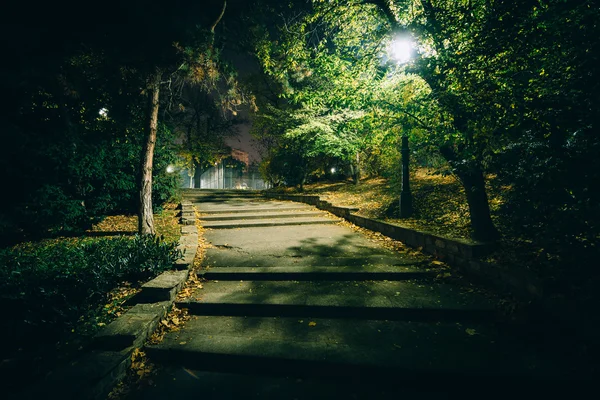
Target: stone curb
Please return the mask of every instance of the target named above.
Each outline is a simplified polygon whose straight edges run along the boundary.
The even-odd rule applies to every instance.
[[[137,304],[121,316],[108,325],[104,329],[94,336],[94,348],[101,350],[120,351],[130,347],[140,347],[154,331],[158,325],[159,321],[166,315],[172,306],[172,302],[168,300],[162,302],[143,304]]]
[[[181,206],[180,221],[182,225],[195,225],[195,222],[196,218],[194,209],[192,203],[184,202],[182,202]]]
[[[143,285],[140,293],[131,300],[134,306],[95,335],[91,350],[69,364],[53,372],[35,388],[23,394],[24,398],[40,398],[55,394],[62,398],[85,399],[104,399],[119,381],[125,377],[129,368],[133,351],[141,346],[153,333],[161,320],[171,308],[177,295],[187,278],[197,251],[198,231],[195,225],[185,225],[181,227],[182,235],[178,247],[184,254],[184,258],[175,262],[171,271],[167,271]],[[191,203],[183,201],[180,206],[185,213],[186,207],[192,207]]]
[[[166,271],[157,277],[146,283],[142,287],[142,291],[136,296],[139,303],[156,303],[164,301],[173,301],[187,279],[189,274],[189,269],[184,269],[186,270]]]
[[[541,281],[525,271],[506,270],[496,265],[479,260],[496,248],[496,243],[475,243],[462,239],[452,238],[404,227],[359,216],[354,213],[360,208],[334,206],[330,202],[321,200],[319,196],[311,195],[292,195],[269,193],[265,193],[265,197],[283,200],[289,200],[309,204],[343,218],[357,226],[378,232],[416,248],[421,247],[424,252],[435,256],[451,265],[455,266],[466,273],[502,291],[509,292],[523,299],[530,300],[540,300],[543,296],[543,287]]]
[[[37,385],[24,393],[19,394],[19,398],[51,398],[55,397],[66,399],[104,399],[117,382],[125,376],[131,363],[131,354],[135,348],[128,348],[120,351],[112,351],[94,350],[89,352],[60,369],[52,372],[41,385]]]

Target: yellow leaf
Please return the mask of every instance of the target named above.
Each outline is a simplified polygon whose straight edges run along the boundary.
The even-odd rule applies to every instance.
[[[444,263],[440,261],[436,260],[435,260],[431,262],[431,264],[440,266],[444,265]]]
[[[469,335],[472,336],[477,334],[476,330],[475,330],[471,328],[467,328],[466,330],[465,328],[465,332]]]
[[[317,323],[313,321],[310,321],[308,325],[309,327],[313,327],[317,325]]]

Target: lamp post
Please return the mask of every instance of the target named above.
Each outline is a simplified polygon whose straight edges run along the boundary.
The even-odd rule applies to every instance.
[[[413,214],[412,195],[410,190],[409,169],[409,153],[408,136],[404,133],[401,140],[402,174],[401,192],[399,202],[400,218],[409,218]],[[388,52],[391,58],[399,64],[403,64],[410,61],[414,54],[414,41],[408,36],[404,36],[400,35],[395,37],[391,42]]]
[[[404,135],[402,137],[401,153],[402,161],[402,177],[400,198],[399,205],[400,214],[400,218],[408,218],[412,215],[413,211],[412,202],[412,195],[410,190],[409,169],[409,155],[408,136]]]

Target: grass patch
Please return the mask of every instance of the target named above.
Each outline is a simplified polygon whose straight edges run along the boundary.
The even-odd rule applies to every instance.
[[[138,229],[138,217],[134,215],[118,215],[116,216],[108,216],[101,222],[93,226],[92,229],[86,232],[86,236],[107,236],[132,235],[136,233]],[[177,205],[173,203],[164,204],[162,211],[154,215],[155,228],[158,236],[162,236],[166,242],[175,242],[179,240],[180,236],[180,228],[177,216],[178,212]]]

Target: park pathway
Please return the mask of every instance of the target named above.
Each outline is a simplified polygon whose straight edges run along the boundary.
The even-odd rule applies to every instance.
[[[189,190],[183,198],[192,202],[200,213],[201,224],[207,229],[205,237],[211,244],[203,264],[204,287],[176,305],[195,315],[180,331],[168,333],[160,344],[147,346],[146,351],[152,361],[167,366],[152,387],[136,394],[138,398],[168,398],[176,393],[178,397],[202,393],[202,398],[226,399],[231,398],[284,399],[327,398],[393,398],[401,391],[432,392],[476,384],[535,384],[540,379],[552,378],[556,372],[553,364],[541,358],[533,343],[519,339],[497,310],[497,304],[471,288],[435,279],[438,272],[424,256],[387,250],[360,233],[338,223],[339,219],[305,204],[264,199],[256,192]]]

